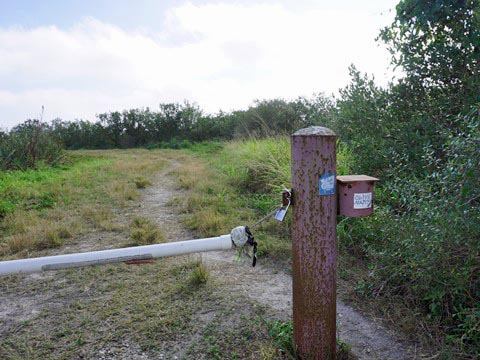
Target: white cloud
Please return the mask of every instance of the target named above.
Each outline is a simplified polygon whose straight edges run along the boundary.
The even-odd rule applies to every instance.
[[[312,7],[293,12],[281,5],[240,5],[214,4],[197,6],[188,4],[167,11],[162,33],[153,36],[144,32],[127,32],[116,26],[89,17],[66,31],[51,25],[30,29],[15,28],[0,29],[0,127],[9,127],[28,118],[37,117],[43,104],[46,109],[46,119],[57,117],[69,120],[77,118],[94,119],[96,113],[145,106],[156,108],[160,102],[189,100],[197,102],[208,111],[246,107],[254,98],[293,97],[320,92],[332,93],[348,83],[348,66],[353,62],[363,71],[375,74],[380,83],[385,84],[391,73],[387,71],[388,55],[374,40],[385,18],[369,13],[327,10]]]

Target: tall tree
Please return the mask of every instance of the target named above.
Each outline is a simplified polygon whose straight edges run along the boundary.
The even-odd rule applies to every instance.
[[[421,102],[432,99],[436,99],[434,106],[444,113],[453,114],[468,111],[470,106],[478,102],[480,97],[480,0],[403,0],[396,6],[396,17],[392,24],[381,31],[380,38],[387,43],[392,54],[392,63],[396,66],[403,68],[407,76],[403,83],[410,89]]]

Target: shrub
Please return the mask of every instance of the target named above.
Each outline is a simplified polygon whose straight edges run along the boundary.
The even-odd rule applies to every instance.
[[[339,233],[344,249],[358,248],[371,264],[371,273],[361,286],[362,293],[374,295],[399,295],[407,302],[423,309],[427,315],[443,324],[449,334],[448,340],[473,352],[480,351],[480,343],[475,331],[480,325],[478,298],[480,287],[479,265],[480,261],[480,159],[478,148],[480,141],[480,121],[476,110],[466,116],[457,118],[457,128],[463,131],[440,134],[449,140],[445,143],[440,158],[430,146],[425,147],[421,157],[427,176],[423,177],[413,174],[408,177],[401,176],[385,181],[379,190],[377,198],[378,207],[373,217],[362,219],[346,219],[342,221]]]
[[[175,138],[173,138],[168,141],[165,141],[158,144],[158,147],[164,149],[187,149],[192,147],[192,143],[188,140],[178,140]]]
[[[54,137],[46,124],[35,120],[29,120],[15,127],[7,134],[0,135],[0,170],[24,170],[28,168],[36,168],[43,165],[52,166],[58,165],[64,158],[64,154],[62,146]]]

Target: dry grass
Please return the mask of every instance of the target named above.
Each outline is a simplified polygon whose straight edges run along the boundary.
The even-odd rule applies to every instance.
[[[5,221],[3,225],[11,230],[12,235],[4,237],[0,243],[0,255],[2,256],[15,254],[19,256],[23,256],[25,252],[48,249],[58,247],[62,245],[66,239],[69,239],[82,232],[83,225],[77,217],[73,217],[66,215],[59,219],[57,214],[53,212],[52,217],[48,216],[42,217],[37,214],[32,214],[20,211],[16,213],[16,218],[10,217]]]
[[[142,217],[137,216],[133,220],[130,226],[130,238],[133,242],[132,245],[146,245],[158,243],[162,243],[166,241],[166,239],[162,231],[149,219]]]
[[[229,233],[233,227],[248,224],[253,218],[253,212],[249,209],[241,206],[235,196],[234,192],[223,176],[216,170],[208,166],[206,162],[194,157],[190,157],[183,159],[183,165],[171,173],[176,178],[180,188],[188,191],[186,196],[182,199],[176,199],[172,200],[171,205],[176,205],[182,213],[186,214],[185,223],[189,229],[193,230],[201,236],[213,236],[221,234]]]
[[[37,245],[37,241],[28,234],[24,234],[20,233],[21,234],[16,234],[9,237],[5,239],[2,245],[3,255],[14,253],[19,253],[26,249],[35,249]]]
[[[209,278],[209,272],[202,260],[203,259],[199,259],[196,263],[193,269],[190,274],[190,283],[194,286],[198,286],[206,284]]]
[[[205,358],[261,359],[260,350],[267,348],[271,342],[265,330],[256,319],[261,309],[247,299],[239,303],[238,296],[231,296],[229,292],[217,291],[215,280],[209,279],[209,271],[201,260],[187,256],[159,260],[150,265],[128,266],[121,264],[61,271],[38,277],[34,282],[20,276],[0,279],[1,292],[4,299],[13,298],[26,303],[33,301],[38,312],[23,322],[4,322],[0,328],[0,358],[96,358],[102,352],[117,349],[117,354],[157,358],[161,352],[172,359],[178,350],[187,358],[198,358],[199,354]],[[40,210],[18,210],[8,216],[2,224],[0,250],[9,256],[33,255],[52,246],[70,245],[70,239],[84,239],[77,235],[109,231],[123,219],[130,217],[137,203],[128,200],[137,191],[134,180],[141,176],[147,179],[163,166],[165,157],[187,163],[179,171],[192,194],[197,194],[199,198],[192,210],[204,233],[228,232],[232,224],[247,218],[250,211],[235,205],[229,210],[230,196],[216,176],[204,167],[194,164],[198,159],[188,159],[179,153],[134,151],[87,152],[91,155],[106,157],[110,160],[62,179],[64,191],[58,193],[55,207]],[[147,218],[133,218],[131,226],[133,237],[141,244],[162,241],[161,231]],[[169,205],[184,206],[182,197]]]
[[[105,229],[113,218],[113,212],[111,208],[98,206],[93,208],[91,207],[87,207],[79,210],[84,221],[89,225],[93,226],[94,228]]]
[[[137,189],[143,189],[152,184],[151,183],[149,180],[148,180],[142,177],[138,177],[140,178],[134,179],[134,183],[135,183]]]
[[[239,186],[245,174],[239,165],[237,154],[231,149],[238,149],[232,145],[228,145],[225,150],[219,154],[210,154],[199,156],[189,156],[182,159],[183,165],[171,173],[176,179],[180,189],[186,190],[186,194],[181,198],[172,199],[169,204],[178,208],[184,215],[183,220],[186,226],[201,236],[214,236],[228,233],[235,227],[241,225],[250,225],[272,210],[269,204],[258,209],[258,196]],[[288,259],[291,251],[291,244],[289,238],[289,218],[281,224],[276,221],[269,221],[254,229],[254,233],[259,243],[259,256],[268,257],[272,259]],[[271,202],[272,194],[267,194],[267,202]]]
[[[2,288],[4,296],[17,292],[28,298],[50,295],[52,291],[61,296],[49,297],[43,309],[34,319],[13,325],[8,323],[0,328],[0,353],[4,359],[33,358],[98,358],[100,353],[107,351],[118,351],[110,357],[131,357],[160,358],[160,354],[164,354],[164,358],[174,358],[180,351],[184,354],[178,358],[233,359],[260,359],[260,350],[267,347],[270,341],[263,326],[257,321],[257,314],[264,316],[261,309],[245,297],[240,303],[237,297],[218,291],[212,282],[200,282],[200,286],[193,286],[193,278],[204,281],[205,275],[193,275],[200,267],[201,261],[189,256],[156,260],[150,265],[132,266],[121,264],[70,270],[58,272],[58,279],[42,278],[24,288],[20,288],[21,284],[11,284]]]

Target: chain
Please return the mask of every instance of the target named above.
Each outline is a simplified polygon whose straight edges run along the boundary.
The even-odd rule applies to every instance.
[[[250,228],[252,228],[266,221],[272,217],[275,217],[276,220],[282,221],[291,203],[291,190],[287,189],[286,187],[282,185],[283,191],[284,189],[283,194],[286,194],[286,200],[289,202],[285,205],[282,200],[282,205],[271,212],[264,217],[257,221],[257,222],[250,226]]]
[[[277,214],[278,211],[283,208],[283,206],[281,207],[276,209],[261,219],[257,221],[257,222],[250,226],[250,228],[252,228],[271,218],[272,217]]]
[[[281,206],[277,208],[250,226],[245,226],[245,231],[248,237],[246,244],[250,244],[253,248],[252,257],[244,247],[240,250],[239,255],[242,253],[246,255],[247,257],[252,258],[252,266],[255,267],[257,260],[257,244],[252,233],[250,229],[268,220],[273,217],[279,221],[283,221],[287,211],[291,203],[291,191],[282,185],[284,191],[282,193],[282,202]]]

